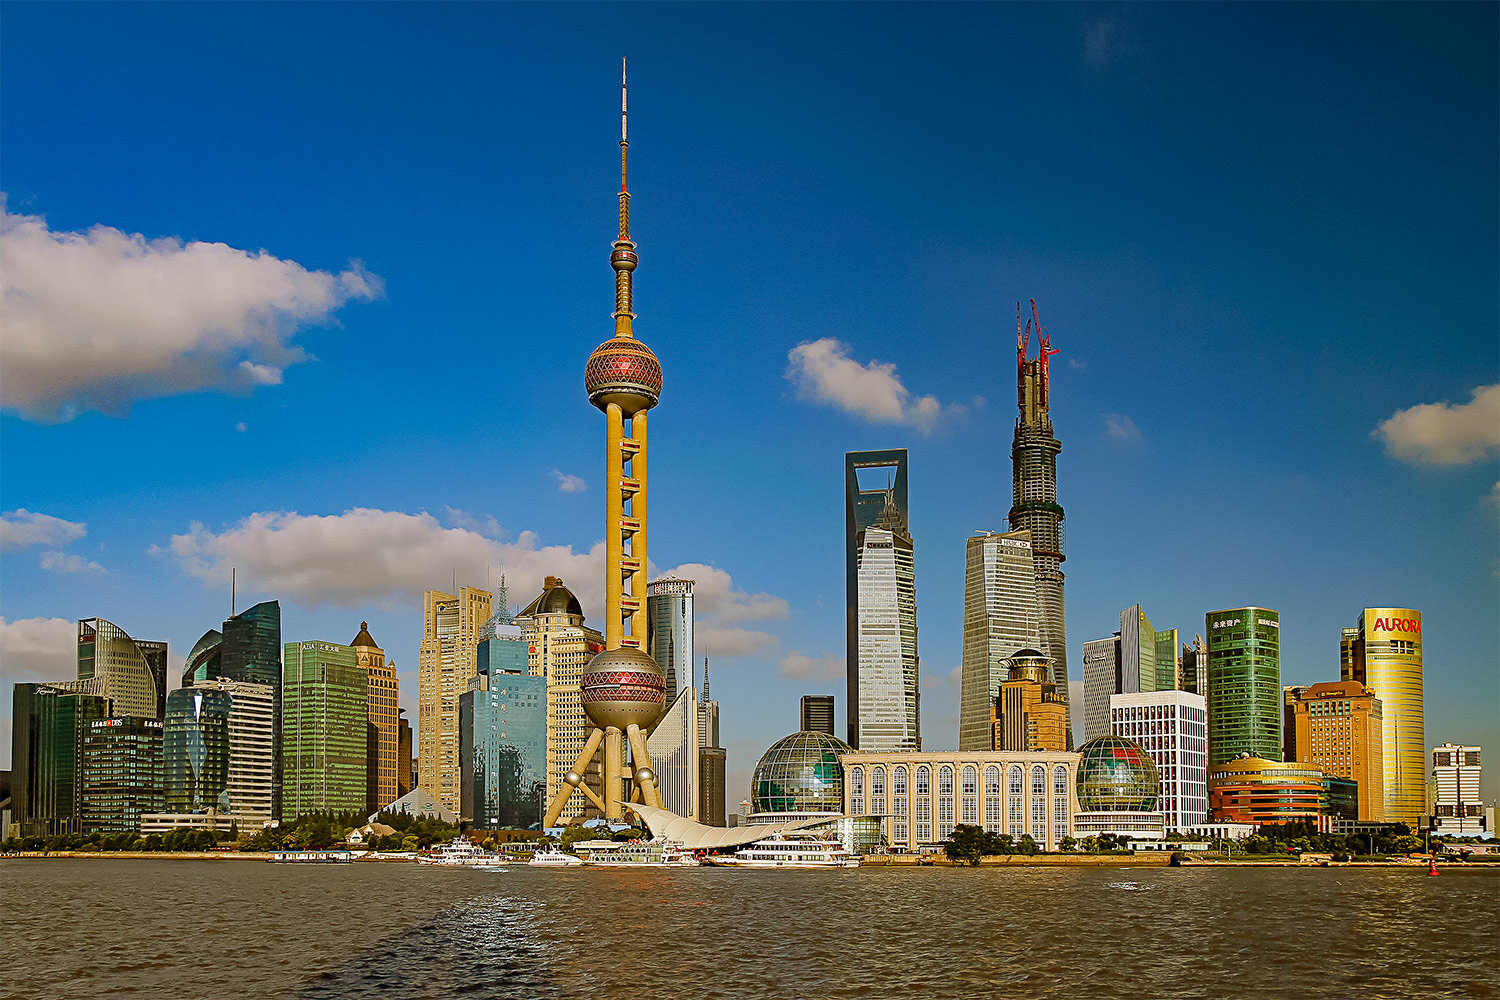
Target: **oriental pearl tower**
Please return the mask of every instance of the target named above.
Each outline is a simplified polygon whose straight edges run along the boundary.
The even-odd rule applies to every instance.
[[[589,401],[606,415],[606,487],[605,650],[591,661],[581,679],[581,699],[585,713],[594,726],[577,761],[545,813],[543,827],[553,827],[574,790],[580,791],[609,819],[620,819],[625,777],[633,778],[633,798],[652,806],[663,807],[646,747],[646,735],[665,711],[665,679],[657,664],[643,648],[646,634],[647,515],[647,411],[659,401],[663,373],[654,352],[633,336],[633,275],[639,260],[629,230],[627,99],[622,60],[619,227],[609,260],[615,272],[615,335],[598,347],[587,361],[584,380]],[[602,744],[602,799],[581,777]]]

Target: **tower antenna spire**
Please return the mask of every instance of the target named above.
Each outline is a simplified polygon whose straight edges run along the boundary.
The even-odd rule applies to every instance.
[[[626,78],[626,60],[622,59],[620,166],[621,176],[618,215],[618,232],[611,257],[611,265],[616,272],[616,307],[613,315],[616,321],[615,337],[633,338],[633,272],[638,263],[634,242],[631,240],[629,224],[628,157],[628,94]]]

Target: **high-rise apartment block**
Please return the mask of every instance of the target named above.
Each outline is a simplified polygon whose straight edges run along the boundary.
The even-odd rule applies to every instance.
[[[850,746],[876,753],[920,749],[918,654],[913,540],[909,529],[908,456],[906,449],[846,453],[845,460],[848,733]]]
[[[560,578],[547,576],[541,594],[517,614],[514,623],[520,627],[528,652],[528,672],[546,679],[547,699],[546,799],[550,804],[564,785],[566,776],[581,752],[591,729],[581,701],[581,682],[585,667],[604,647],[604,636],[585,625],[581,604]],[[560,818],[563,823],[586,812],[587,803],[573,798]],[[594,767],[585,778],[596,791],[602,778]]]
[[[1211,767],[1245,754],[1255,758],[1275,761],[1282,753],[1283,697],[1280,679],[1280,621],[1278,612],[1255,606],[1209,612],[1206,616],[1210,723],[1209,762]]]
[[[1427,773],[1422,646],[1422,612],[1407,608],[1364,608],[1353,628],[1343,629],[1341,646],[1341,678],[1360,682],[1382,703],[1385,821],[1415,827],[1425,814]]]
[[[835,735],[835,700],[833,695],[802,695],[800,705],[800,731],[824,733],[831,736]]]
[[[1061,449],[1050,419],[1050,356],[1058,352],[1050,347],[1050,335],[1042,328],[1033,299],[1030,320],[1023,331],[1019,303],[1017,310],[1017,386],[1018,412],[1012,446],[1013,504],[1008,515],[1011,532],[1028,532],[1031,543],[1037,595],[1047,646],[1037,647],[1052,657],[1053,682],[1066,700],[1068,689],[1068,674],[1063,564],[1063,508],[1058,502],[1056,461]],[[1028,341],[1033,334],[1038,338],[1039,357],[1028,360]],[[1071,750],[1071,709],[1068,730]]]
[[[1208,708],[1203,696],[1175,689],[1112,695],[1109,702],[1111,734],[1133,740],[1152,758],[1161,780],[1158,808],[1162,811],[1166,830],[1186,831],[1190,827],[1206,822],[1208,814],[1207,764],[1208,756]]]
[[[1049,658],[1048,675],[1056,679],[1054,648],[1045,626],[1046,610],[1040,602],[1032,541],[1029,531],[1002,533],[987,532],[967,539],[959,731],[959,749],[981,753],[992,748],[991,713],[1002,684],[1009,678],[1009,659],[1026,649]]]
[[[1307,687],[1287,687],[1286,718],[1283,759],[1316,765],[1326,776],[1353,780],[1358,790],[1357,818],[1362,821],[1385,822],[1383,779],[1383,708],[1381,702],[1357,681],[1317,683]]]
[[[1473,837],[1486,832],[1484,809],[1480,796],[1481,774],[1481,747],[1446,743],[1432,749],[1432,771],[1435,787],[1435,799],[1433,809],[1433,833],[1452,836]]]
[[[419,784],[445,808],[456,813],[460,810],[459,734],[458,701],[477,672],[476,650],[482,628],[491,616],[493,595],[488,591],[466,586],[456,595],[434,590],[424,593],[424,637],[419,648],[418,689],[418,758]]]
[[[368,677],[358,665],[354,647],[325,641],[287,642],[284,651],[282,774],[283,778],[283,820],[314,812],[362,811],[367,802]]]
[[[162,765],[163,723],[156,718],[124,717],[90,720],[83,729],[78,756],[81,833],[138,833],[142,815],[161,811],[164,799]]]
[[[351,643],[356,653],[356,665],[366,672],[369,721],[375,728],[374,769],[367,779],[374,787],[372,812],[400,797],[398,774],[399,728],[399,684],[394,661],[387,662],[385,651],[377,645],[368,630],[368,622],[361,622],[359,632]]]
[[[668,578],[651,582],[646,587],[647,609],[648,651],[661,669],[666,681],[666,697],[669,704],[674,700],[681,685],[691,684],[694,634],[694,581]]]

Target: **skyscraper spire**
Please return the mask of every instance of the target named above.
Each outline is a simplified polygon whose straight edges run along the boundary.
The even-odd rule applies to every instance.
[[[706,703],[710,700],[709,687],[709,658],[706,652],[704,661],[705,669],[704,683],[701,695],[701,702]]]
[[[622,57],[621,126],[621,186],[619,194],[619,227],[611,258],[611,266],[616,270],[616,308],[614,313],[617,337],[633,337],[633,272],[639,262],[630,236],[629,223],[629,201],[627,160],[628,148],[628,98],[625,61]]]

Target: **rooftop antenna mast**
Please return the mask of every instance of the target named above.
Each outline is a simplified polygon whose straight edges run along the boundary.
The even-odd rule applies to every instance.
[[[236,602],[237,596],[236,592],[237,582],[237,568],[232,567],[231,588],[231,619],[236,615]]]

